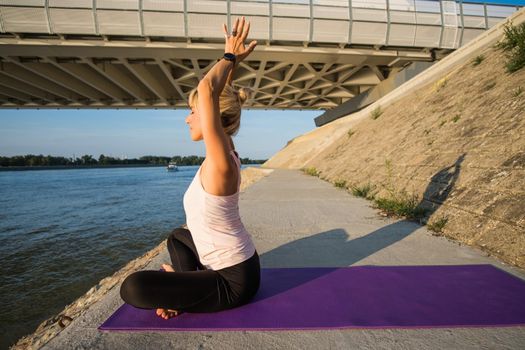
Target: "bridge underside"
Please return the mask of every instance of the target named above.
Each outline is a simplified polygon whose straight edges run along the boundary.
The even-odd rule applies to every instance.
[[[65,39],[20,36],[16,38],[0,37],[0,108],[187,108],[187,98],[189,93],[223,53],[223,43],[156,42],[130,39],[110,40]],[[234,87],[246,86],[254,90],[253,98],[246,102],[245,107],[252,109],[330,109],[369,89],[388,77],[390,71],[404,66],[415,61],[433,61],[435,54],[429,50],[386,49],[372,48],[308,47],[293,45],[265,45],[261,43],[246,61],[242,62],[234,74]],[[438,53],[443,55],[450,50],[442,50]]]
[[[117,0],[0,0],[0,108],[186,108],[189,93],[223,53],[224,39],[221,27],[226,22],[230,27],[235,16],[247,15],[251,23],[249,40],[258,39],[258,47],[235,72],[233,82],[236,87],[244,86],[254,89],[253,98],[247,101],[246,107],[254,109],[315,109],[330,110],[367,91],[412,62],[437,60],[471,40],[518,9],[515,5],[465,4],[461,1],[381,0],[315,0],[248,1],[244,0]]]

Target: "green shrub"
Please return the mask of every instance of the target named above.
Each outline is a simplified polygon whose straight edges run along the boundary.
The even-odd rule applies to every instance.
[[[508,53],[507,56],[506,69],[508,73],[512,73],[524,67],[525,65],[525,22],[517,26],[513,26],[510,22],[506,22],[504,29],[504,40],[498,43],[497,47]]]
[[[376,198],[374,201],[377,207],[382,210],[388,215],[402,216],[408,219],[420,219],[424,217],[427,210],[419,206],[419,198],[415,195],[410,196],[403,192],[401,194],[397,194],[393,197],[389,198]]]
[[[346,188],[346,180],[339,180],[334,182],[334,186],[340,188]]]
[[[460,119],[460,115],[458,114],[456,114],[453,118],[452,120],[454,123],[458,121]]]
[[[349,138],[356,132],[351,129],[349,129],[348,132],[348,136]]]
[[[483,55],[479,55],[475,57],[472,63],[473,66],[476,66],[480,64],[485,58]]]
[[[371,118],[375,120],[376,119],[381,115],[382,115],[383,111],[382,111],[380,106],[378,105],[370,114]]]
[[[386,175],[386,182],[383,186],[389,194],[386,198],[369,198],[368,194],[370,191],[370,185],[366,188],[363,195],[352,188],[353,195],[365,196],[370,199],[373,199],[376,207],[380,209],[388,215],[402,216],[408,219],[418,219],[421,221],[425,216],[427,210],[419,206],[419,198],[415,195],[408,195],[406,191],[397,191],[396,186],[394,185],[392,160],[388,159],[385,159]]]
[[[315,176],[317,176],[318,177],[320,173],[315,167],[308,167],[310,168],[306,168],[300,169],[305,173],[308,175]]]
[[[523,90],[523,89],[520,85],[519,87],[515,89],[512,93],[514,97],[518,97],[522,94]]]
[[[361,197],[368,199],[373,199],[373,196],[371,192],[373,190],[373,186],[369,183],[366,184],[361,186],[351,186],[351,191],[354,196]]]
[[[441,233],[443,231],[442,230],[448,221],[448,218],[446,217],[442,217],[432,222],[427,224],[427,228],[432,231],[437,233]]]

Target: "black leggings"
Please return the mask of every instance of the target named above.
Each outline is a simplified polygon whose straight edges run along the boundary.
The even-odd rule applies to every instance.
[[[232,308],[245,304],[255,295],[259,288],[260,282],[260,265],[257,251],[248,260],[232,266],[217,270],[206,269],[200,262],[190,231],[183,228],[176,228],[167,239],[167,246],[175,272],[156,271],[152,270],[134,272],[123,281],[120,290],[120,295],[125,302],[141,309],[166,308],[195,313],[204,312],[214,312]]]

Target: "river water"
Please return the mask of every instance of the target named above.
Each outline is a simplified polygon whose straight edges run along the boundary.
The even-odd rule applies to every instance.
[[[180,166],[178,172],[167,172],[164,167],[142,168],[77,169],[0,172],[0,349],[5,349],[23,335],[33,332],[42,321],[60,312],[65,306],[78,298],[103,278],[112,274],[130,261],[156,246],[165,239],[171,230],[185,222],[182,198],[199,166]]]

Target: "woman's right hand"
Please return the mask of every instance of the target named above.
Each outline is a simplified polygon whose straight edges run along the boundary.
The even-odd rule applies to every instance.
[[[251,41],[248,47],[249,48],[245,48],[244,42],[248,36],[250,25],[250,23],[245,21],[244,15],[240,21],[239,18],[236,19],[232,29],[232,34],[228,33],[226,24],[223,24],[223,28],[225,37],[225,52],[233,53],[236,57],[236,66],[247,57],[254,49],[257,44],[256,40]]]

